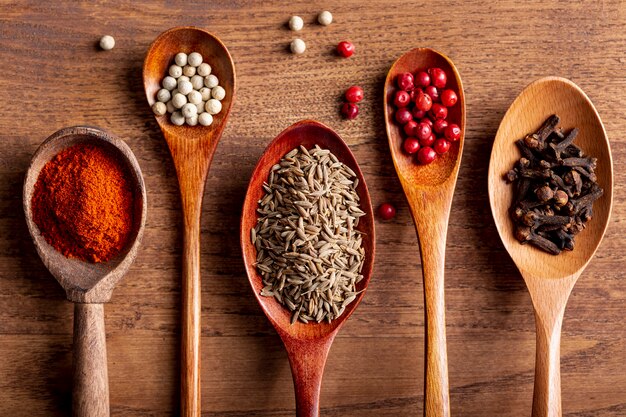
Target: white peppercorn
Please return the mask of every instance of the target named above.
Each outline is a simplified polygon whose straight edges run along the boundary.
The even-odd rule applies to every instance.
[[[197,109],[199,114],[203,113],[205,110],[205,102],[203,101],[199,102],[201,103],[196,104]]]
[[[109,35],[106,35],[100,38],[99,44],[100,48],[107,51],[113,49],[115,45],[115,41],[113,37]]]
[[[177,80],[173,77],[169,76],[166,76],[162,81],[162,87],[170,91],[171,91],[176,88],[177,84]]]
[[[171,96],[173,97],[180,92],[179,91],[177,88],[171,91]]]
[[[211,72],[212,68],[211,67],[208,63],[201,63],[197,68],[197,74],[203,77],[208,76]]]
[[[190,81],[190,78],[184,75],[182,75],[177,79],[177,83],[179,84],[184,81]]]
[[[168,113],[172,113],[176,111],[176,109],[173,104],[172,100],[171,100],[166,103],[166,108]]]
[[[324,26],[327,26],[331,24],[333,20],[333,17],[330,11],[322,11],[318,16],[318,23]]]
[[[191,82],[187,81],[183,81],[178,83],[178,89],[181,94],[186,95],[193,90],[193,86],[192,86]]]
[[[187,98],[189,103],[196,104],[200,104],[198,103],[202,102],[202,96],[199,91],[193,90],[187,94]]]
[[[169,75],[174,78],[179,78],[182,74],[182,67],[181,67],[177,65],[171,65],[169,68]]]
[[[204,80],[204,85],[209,88],[213,88],[217,86],[219,84],[219,80],[218,79],[214,74],[209,74],[211,75],[206,76]]]
[[[182,113],[186,118],[191,117],[197,115],[197,108],[195,104],[187,103],[182,107],[181,111]]]
[[[187,102],[187,97],[181,93],[177,93],[177,94],[173,96],[172,101],[173,106],[178,109],[182,108]]]
[[[186,53],[181,52],[177,54],[176,53],[175,59],[174,59],[177,66],[184,67],[188,62],[188,57]]]
[[[205,101],[209,100],[211,97],[211,88],[205,87],[204,87],[199,90],[199,91],[202,97],[202,100]]]
[[[158,101],[160,102],[155,102],[153,106],[152,107],[154,114],[159,116],[164,115],[167,111],[167,107],[165,103]]]
[[[304,41],[303,40],[298,38],[293,40],[290,45],[291,52],[295,54],[300,54],[304,53],[306,49],[306,45]]]
[[[304,24],[304,22],[302,18],[298,16],[292,16],[289,21],[289,28],[293,31],[299,31],[303,28]]]
[[[212,115],[206,112],[205,112],[198,115],[198,121],[200,125],[205,126],[209,126],[213,123],[213,119]]]
[[[202,76],[198,75],[195,75],[191,77],[190,81],[192,85],[195,90],[199,90],[203,88],[204,84],[204,79]]]
[[[189,117],[185,118],[185,122],[190,126],[194,126],[198,124],[198,115],[196,115]]]
[[[170,91],[164,88],[158,91],[156,96],[158,101],[164,103],[165,103],[171,99],[171,95]]]
[[[211,99],[206,102],[205,107],[206,112],[207,112],[212,115],[217,114],[221,111],[222,107],[222,106],[221,102],[215,99]]]
[[[176,111],[172,113],[170,117],[170,121],[175,125],[180,126],[184,124],[185,123],[185,119],[181,112],[180,111]]]
[[[226,92],[224,88],[218,85],[212,89],[211,94],[213,98],[220,101],[224,99],[226,94]]]
[[[194,76],[196,73],[196,68],[192,66],[188,65],[187,65],[183,67],[183,75],[190,77]]]
[[[188,65],[192,66],[193,67],[197,67],[201,64],[203,60],[202,55],[197,52],[192,52],[192,53],[188,55]]]

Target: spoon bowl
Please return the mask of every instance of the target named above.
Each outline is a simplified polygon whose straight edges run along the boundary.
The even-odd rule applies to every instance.
[[[428,417],[446,417],[450,415],[445,323],[444,275],[445,263],[445,251],[448,221],[465,139],[465,100],[462,82],[459,73],[451,60],[443,54],[428,48],[415,48],[402,56],[393,64],[387,76],[384,91],[384,105],[386,129],[393,162],[407,199],[419,238],[424,284],[426,327],[425,377],[424,414]],[[414,73],[419,70],[424,70],[434,67],[442,68],[447,76],[446,88],[451,88],[459,94],[457,103],[449,108],[447,120],[458,124],[461,129],[460,141],[453,142],[449,152],[443,155],[439,155],[435,161],[428,165],[417,165],[415,159],[403,152],[403,130],[395,123],[393,99],[397,89],[395,82],[398,75],[405,72]]]
[[[533,417],[561,417],[560,380],[560,330],[567,300],[576,281],[592,258],[599,246],[608,225],[612,205],[613,185],[613,166],[611,152],[607,135],[596,109],[582,90],[570,80],[556,77],[546,77],[533,82],[524,89],[511,105],[500,124],[493,146],[489,169],[489,196],[492,213],[502,242],[522,275],[530,292],[536,317],[537,339],[535,382],[533,404]],[[594,216],[583,231],[576,236],[576,245],[573,251],[565,251],[555,257],[530,245],[521,245],[514,237],[513,223],[509,216],[509,209],[513,199],[513,186],[505,183],[503,176],[521,156],[514,142],[529,133],[534,132],[551,114],[556,114],[561,118],[560,125],[566,132],[575,127],[580,130],[575,142],[585,153],[598,159],[596,172],[598,184],[604,189],[604,195],[592,205]]]
[[[62,129],[55,133],[43,142],[34,155],[27,171],[23,191],[23,204],[28,229],[33,239],[38,253],[44,264],[66,292],[67,299],[75,303],[74,322],[74,344],[73,365],[74,369],[73,416],[86,416],[103,417],[109,415],[108,379],[103,304],[109,301],[114,287],[123,277],[135,259],[142,238],[146,220],[147,200],[145,186],[138,162],[129,147],[121,140],[98,128],[81,126]],[[52,158],[65,149],[81,143],[95,144],[112,151],[125,163],[132,183],[134,196],[134,223],[132,233],[126,246],[116,257],[105,263],[92,263],[65,257],[46,241],[33,219],[31,203],[36,183],[42,169]]]
[[[354,311],[363,297],[371,276],[374,262],[375,242],[374,217],[369,193],[362,173],[354,156],[346,144],[336,133],[326,126],[316,121],[306,120],[292,125],[277,136],[268,146],[262,155],[252,175],[245,198],[242,214],[240,238],[244,262],[248,278],[256,298],[264,312],[282,339],[288,353],[292,370],[296,395],[297,413],[298,417],[312,417],[319,415],[319,395],[323,370],[328,351],[337,332]],[[342,162],[355,172],[359,181],[357,192],[360,198],[361,209],[367,214],[361,218],[357,229],[363,233],[363,245],[366,255],[362,271],[363,279],[356,285],[359,293],[354,301],[346,307],[344,314],[329,323],[325,322],[291,323],[291,314],[272,297],[264,297],[260,293],[263,286],[262,279],[255,268],[256,250],[250,238],[250,231],[257,223],[257,206],[264,193],[262,185],[268,178],[271,167],[279,162],[285,154],[301,145],[309,149],[316,144],[324,149],[328,149]]]
[[[177,174],[182,202],[184,228],[182,286],[181,378],[181,417],[201,417],[200,362],[200,324],[201,318],[200,295],[200,225],[202,202],[206,179],[214,153],[227,121],[235,97],[236,81],[234,63],[227,49],[217,37],[201,29],[192,27],[181,27],[171,29],[161,34],[151,45],[144,61],[143,74],[144,87],[148,103],[153,106],[161,81],[167,74],[176,54],[180,52],[188,53],[199,52],[212,68],[211,73],[217,76],[220,84],[226,91],[221,112],[213,116],[213,123],[209,126],[177,126],[171,123],[168,115],[155,116],[169,148]]]

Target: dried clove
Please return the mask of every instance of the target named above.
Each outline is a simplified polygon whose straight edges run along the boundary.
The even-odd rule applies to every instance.
[[[515,238],[523,244],[530,243],[536,247],[556,256],[563,250],[574,250],[574,236],[583,230],[593,214],[593,203],[602,196],[603,190],[597,183],[596,173],[597,159],[586,156],[582,150],[573,143],[579,132],[576,128],[565,133],[557,127],[560,120],[557,115],[550,115],[536,132],[529,134],[515,142],[520,152],[521,156],[513,168],[504,175],[504,179],[515,187],[514,198],[510,211],[510,216],[516,225]]]

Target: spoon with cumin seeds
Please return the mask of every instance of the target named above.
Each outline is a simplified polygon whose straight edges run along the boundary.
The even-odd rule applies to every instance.
[[[301,417],[317,417],[319,413],[319,401],[323,371],[330,347],[340,328],[354,311],[362,298],[371,277],[374,260],[375,242],[374,219],[369,193],[361,171],[352,153],[345,142],[331,129],[317,121],[305,120],[293,125],[282,132],[270,143],[262,155],[252,175],[245,198],[242,212],[240,238],[244,262],[249,281],[256,298],[265,314],[280,336],[287,350],[293,377],[296,400],[296,416]],[[274,166],[279,163],[284,156],[296,149],[313,149],[316,144],[324,151],[329,151],[355,174],[358,184],[355,189],[360,201],[360,209],[366,214],[361,217],[355,229],[361,235],[364,254],[361,271],[362,277],[355,285],[355,292],[344,301],[345,309],[338,314],[333,314],[330,320],[304,322],[300,320],[274,297],[262,295],[266,286],[257,266],[258,253],[254,243],[251,231],[257,224],[260,215],[257,211],[266,191],[263,184],[268,182]]]

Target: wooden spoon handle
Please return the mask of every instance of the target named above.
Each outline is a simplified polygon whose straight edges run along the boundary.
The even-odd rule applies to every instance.
[[[103,304],[93,304],[75,303],[74,312],[73,384],[73,392],[72,413],[73,417],[106,417],[110,416],[106,342]]]
[[[291,367],[296,400],[296,417],[319,417],[319,402],[323,372],[333,337],[332,338],[320,341],[286,341],[285,343]]]

